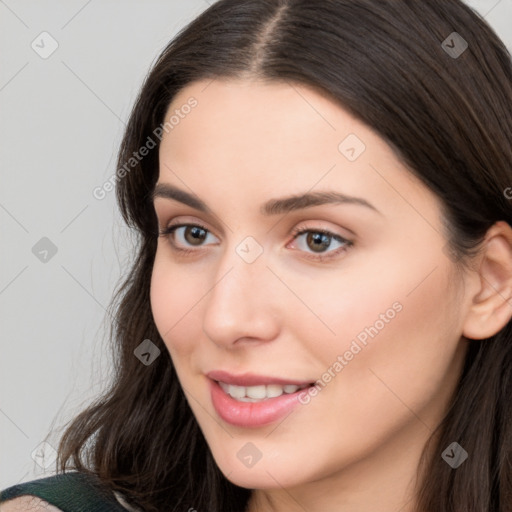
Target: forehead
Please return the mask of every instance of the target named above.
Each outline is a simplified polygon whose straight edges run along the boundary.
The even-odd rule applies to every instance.
[[[341,105],[319,91],[302,85],[279,82],[264,82],[244,80],[209,80],[189,84],[176,95],[166,114],[166,120],[174,116],[173,128],[164,134],[160,148],[160,181],[178,184],[181,179],[199,195],[220,192],[225,196],[234,189],[241,201],[267,197],[300,193],[313,189],[335,189],[344,193],[365,196],[382,211],[406,207],[425,199],[432,201],[437,199],[411,173],[399,160],[392,150],[376,132],[346,111]],[[193,100],[196,105],[191,109],[183,107]]]
[[[350,133],[359,133],[362,138],[369,129],[351,116],[340,106],[317,91],[302,85],[279,82],[265,82],[250,80],[212,80],[192,83],[180,91],[169,107],[166,118],[180,111],[192,97],[197,101],[197,106],[172,129],[172,137],[164,137],[163,145],[172,144],[179,145],[193,138],[196,145],[205,143],[205,137],[214,142],[232,146],[235,141],[239,150],[243,149],[247,158],[253,155],[278,157],[282,155],[304,158],[314,149],[329,150],[330,154],[337,155],[340,136]]]

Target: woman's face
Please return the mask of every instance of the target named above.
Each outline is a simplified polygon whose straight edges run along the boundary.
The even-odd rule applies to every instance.
[[[438,199],[403,166],[387,144],[375,133],[321,93],[302,86],[279,83],[217,80],[193,83],[177,94],[165,118],[175,116],[163,137],[159,151],[160,169],[154,203],[160,228],[182,226],[159,238],[151,284],[151,302],[155,323],[169,351],[186,396],[217,463],[228,479],[242,487],[267,489],[326,483],[342,476],[347,485],[363,471],[377,474],[381,468],[398,468],[404,475],[412,475],[423,445],[440,420],[460,375],[467,342],[461,340],[464,318],[471,302],[446,250]]]

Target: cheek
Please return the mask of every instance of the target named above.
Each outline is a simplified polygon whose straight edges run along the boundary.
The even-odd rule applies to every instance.
[[[446,284],[449,278],[448,274],[440,267],[413,291],[403,289],[396,285],[387,291],[381,290],[380,300],[375,299],[364,305],[364,311],[357,308],[350,310],[354,323],[345,315],[347,322],[356,327],[344,341],[344,349],[349,343],[352,347],[343,354],[353,359],[343,365],[335,392],[337,402],[348,409],[353,408],[354,416],[359,418],[359,425],[380,423],[384,429],[384,423],[389,428],[416,414],[432,426],[448,399],[460,373],[462,359],[457,352],[461,345],[455,297],[451,295]],[[347,394],[347,389],[357,394],[358,400],[352,400]]]
[[[381,254],[378,260],[364,266],[364,271],[349,270],[339,279],[317,279],[314,287],[301,284],[299,278],[293,285],[298,294],[309,299],[308,305],[318,318],[314,318],[312,314],[295,314],[295,323],[290,316],[287,326],[293,325],[295,339],[300,339],[311,355],[318,362],[322,389],[331,388],[342,407],[360,407],[364,417],[369,405],[383,411],[384,416],[392,402],[403,408],[402,401],[413,407],[422,407],[448,384],[457,380],[461,359],[456,352],[460,346],[460,311],[455,288],[450,289],[450,283],[454,284],[449,265],[444,257],[433,259],[431,251],[430,256],[420,256],[404,265],[393,256],[388,258]],[[349,397],[357,395],[357,404]],[[353,390],[353,395],[347,395],[347,389]]]
[[[193,274],[189,274],[184,268],[179,268],[171,263],[162,255],[157,252],[155,259],[151,280],[150,297],[151,307],[155,324],[171,355],[176,356],[191,352],[194,347],[194,341],[199,339],[197,332],[201,325],[199,315],[200,303],[207,291],[206,284],[202,290]]]
[[[385,337],[404,314],[405,303],[409,302],[406,296],[403,273],[398,269],[387,268],[386,272],[382,272],[382,264],[375,264],[369,261],[364,264],[354,259],[355,263],[338,272],[317,273],[313,279],[306,279],[298,272],[283,274],[283,279],[304,304],[299,303],[296,297],[290,294],[281,312],[283,316],[283,328],[293,330],[293,339],[318,360],[326,369],[336,361],[338,356],[347,353],[347,360],[365,360],[363,353]],[[417,312],[417,305],[407,307],[408,314],[414,316]]]

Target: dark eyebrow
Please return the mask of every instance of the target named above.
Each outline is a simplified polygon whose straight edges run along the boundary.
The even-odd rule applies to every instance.
[[[362,198],[345,195],[337,192],[328,191],[326,192],[313,192],[277,199],[272,199],[268,201],[260,208],[260,212],[264,215],[275,215],[325,204],[350,204],[362,206],[369,208],[380,214],[382,214],[370,203]],[[200,199],[196,196],[169,184],[160,183],[155,186],[155,189],[152,195],[153,200],[158,197],[176,200],[202,212],[212,214],[211,209]]]

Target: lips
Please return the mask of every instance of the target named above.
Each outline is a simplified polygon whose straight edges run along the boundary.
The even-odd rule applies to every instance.
[[[219,417],[228,423],[239,427],[252,428],[264,426],[275,422],[287,415],[299,404],[298,398],[303,389],[311,385],[310,381],[302,381],[246,374],[236,376],[222,371],[214,371],[207,374],[210,384],[210,392],[213,406]]]

